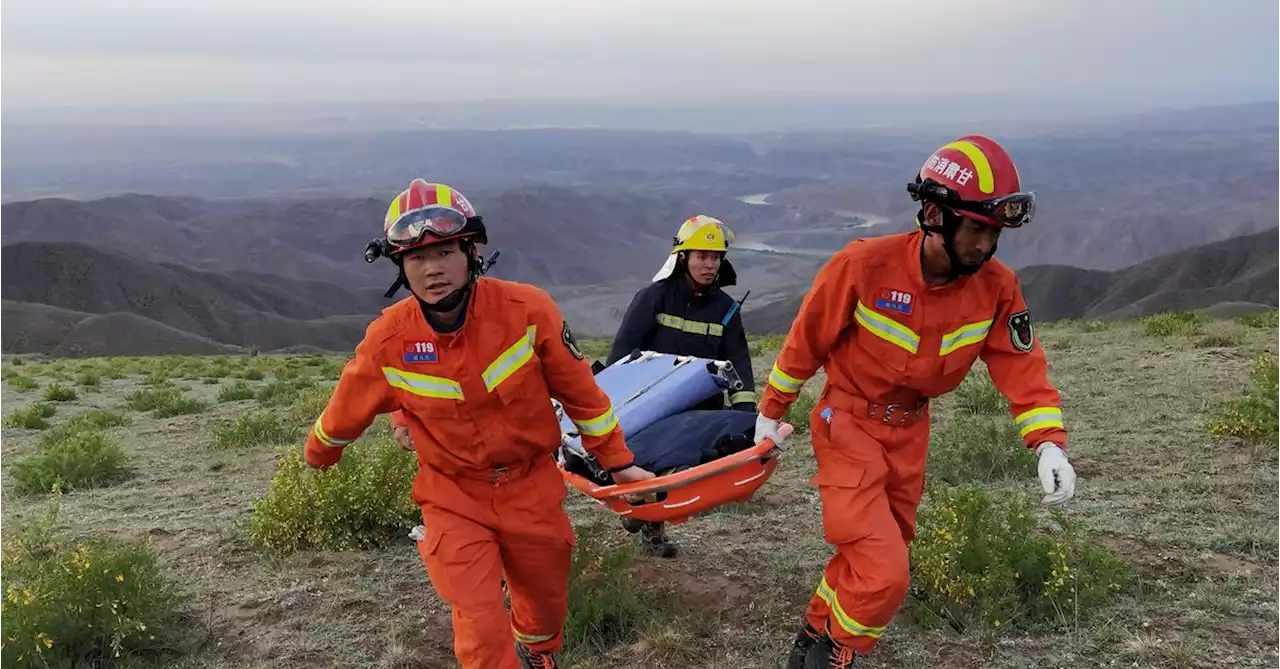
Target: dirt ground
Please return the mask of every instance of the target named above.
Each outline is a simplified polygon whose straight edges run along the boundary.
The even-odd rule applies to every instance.
[[[967,668],[1080,667],[1274,667],[1277,659],[1277,451],[1274,445],[1255,447],[1209,436],[1203,424],[1217,404],[1246,387],[1251,356],[1276,349],[1276,331],[1221,322],[1234,346],[1205,346],[1201,337],[1147,337],[1136,323],[1095,331],[1068,323],[1045,328],[1041,335],[1051,361],[1051,378],[1063,393],[1072,462],[1080,478],[1069,513],[1139,570],[1140,592],[1115,603],[1107,620],[1036,634],[1009,634],[990,642],[976,635],[920,627],[905,608],[866,665],[872,667]],[[147,537],[188,596],[182,636],[164,665],[186,669],[249,667],[453,667],[448,609],[437,599],[411,541],[383,550],[299,553],[278,559],[252,546],[245,535],[252,502],[267,491],[275,467],[271,448],[228,451],[212,448],[214,427],[256,407],[256,400],[218,403],[218,385],[179,379],[178,385],[212,403],[205,412],[164,419],[126,409],[123,398],[144,381],[137,375],[104,382],[59,407],[54,424],[88,407],[108,408],[131,417],[129,425],[111,430],[127,449],[131,477],[116,486],[70,494],[63,498],[63,520],[73,533]],[[683,551],[675,561],[641,556],[633,566],[637,582],[674,596],[687,614],[642,630],[638,640],[602,654],[565,656],[572,667],[779,667],[831,549],[822,540],[816,491],[807,481],[816,468],[807,436],[797,435],[775,474],[753,501],[692,519],[669,530]],[[578,531],[615,545],[632,540],[608,511],[572,490],[567,507]],[[6,466],[2,521],[12,523],[39,513],[45,498],[12,494]],[[35,449],[39,431],[5,428],[2,455],[6,463]],[[5,382],[2,397],[5,415],[40,398],[40,389],[19,392]],[[75,367],[79,360],[6,367],[6,374]],[[776,351],[764,350],[755,360],[762,380]],[[1039,486],[1032,470],[1020,487],[1031,492]],[[945,397],[936,420],[947,420]]]

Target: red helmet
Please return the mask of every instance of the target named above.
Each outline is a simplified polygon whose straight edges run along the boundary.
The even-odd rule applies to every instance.
[[[1035,210],[1035,194],[1021,191],[1019,172],[1008,154],[995,140],[979,135],[966,135],[936,150],[923,165],[915,181],[907,187],[913,199],[931,202],[953,209],[967,217],[997,226],[1018,227],[1030,222]]]
[[[384,220],[384,235],[386,255],[393,256],[415,248],[450,240],[477,237],[480,244],[487,244],[487,236],[482,220],[462,193],[444,184],[431,183],[419,178],[412,181],[408,188],[391,201]]]

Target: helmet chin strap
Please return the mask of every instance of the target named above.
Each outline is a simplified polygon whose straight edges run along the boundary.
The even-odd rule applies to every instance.
[[[451,311],[463,304],[469,296],[470,290],[481,273],[482,263],[474,245],[468,241],[463,241],[463,246],[468,258],[468,279],[463,285],[435,303],[430,303],[415,294],[422,307],[427,311],[435,313],[443,313]],[[409,285],[401,262],[397,262],[400,274],[400,280],[405,286]]]
[[[943,218],[941,229],[942,244],[948,258],[950,267],[949,282],[963,276],[973,275],[981,269],[983,265],[993,257],[998,246],[994,243],[991,249],[981,262],[975,265],[969,265],[962,262],[956,253],[954,247],[954,237],[961,224],[962,217],[944,208],[940,208]],[[937,228],[923,225],[921,227],[927,234],[937,232]],[[923,210],[919,215],[921,220],[925,220]]]

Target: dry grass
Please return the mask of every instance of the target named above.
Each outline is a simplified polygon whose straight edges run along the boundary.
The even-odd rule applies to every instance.
[[[1077,322],[1042,328],[1052,377],[1062,391],[1071,440],[1068,451],[1080,478],[1076,498],[1066,512],[1137,567],[1138,591],[1114,602],[1102,621],[998,638],[917,626],[909,602],[866,665],[870,667],[1273,667],[1277,650],[1277,452],[1210,436],[1204,426],[1224,399],[1248,389],[1250,361],[1257,353],[1276,353],[1275,329],[1212,323],[1197,336],[1147,336],[1145,324],[1130,321],[1098,327]],[[164,418],[133,413],[130,425],[112,430],[127,451],[134,476],[115,486],[66,496],[63,519],[72,533],[151,538],[163,564],[189,594],[188,635],[170,666],[188,669],[247,667],[453,667],[448,610],[437,599],[410,540],[372,551],[302,552],[279,558],[252,547],[245,535],[252,502],[267,491],[275,466],[269,450],[225,451],[213,448],[214,427],[260,407],[251,402],[216,403],[219,387],[179,381],[184,393],[212,405],[205,413]],[[668,529],[683,551],[674,562],[640,555],[628,568],[636,580],[678,607],[668,618],[643,621],[632,640],[595,655],[578,650],[565,657],[572,667],[778,667],[830,550],[822,540],[816,491],[807,481],[815,467],[807,437],[799,434],[776,474],[752,502],[708,514]],[[323,364],[259,356],[226,359],[215,373],[251,379],[324,375],[342,361],[332,357]],[[124,380],[104,373],[101,389],[66,403],[65,416],[90,408],[115,409],[159,364],[134,358]],[[566,504],[578,530],[614,547],[632,541],[613,515],[574,491]],[[3,456],[34,452],[40,432],[5,428]],[[20,371],[45,385],[59,373],[74,379],[72,366],[56,361],[25,365]],[[936,428],[973,409],[953,395],[937,402]],[[34,501],[5,496],[5,522],[40,512]],[[2,389],[7,414],[37,400],[38,393],[21,394],[6,382]],[[1036,490],[1034,474],[990,483],[994,490]],[[757,343],[756,379],[764,379],[775,351]],[[607,350],[601,342],[585,342],[592,353]],[[314,403],[297,412],[311,416]]]

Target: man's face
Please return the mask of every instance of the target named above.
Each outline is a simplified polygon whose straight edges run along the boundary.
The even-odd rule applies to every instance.
[[[415,295],[428,303],[436,303],[466,283],[469,271],[467,255],[463,253],[458,239],[414,249],[405,253],[403,259],[404,272],[410,288]]]
[[[995,247],[1002,228],[965,217],[961,222],[955,233],[952,244],[955,254],[963,265],[974,267],[980,266]]]
[[[721,256],[719,252],[695,250],[688,252],[688,270],[693,281],[701,286],[710,286],[719,272],[721,262]]]

